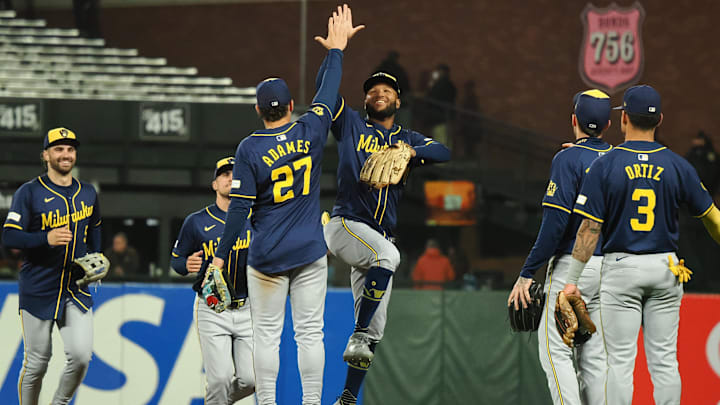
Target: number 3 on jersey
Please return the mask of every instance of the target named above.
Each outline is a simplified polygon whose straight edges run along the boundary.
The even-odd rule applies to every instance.
[[[271,179],[274,183],[273,188],[274,203],[280,203],[295,197],[293,189],[291,189],[283,194],[283,189],[292,188],[294,182],[294,178],[293,171],[297,172],[304,167],[302,195],[308,195],[310,190],[310,177],[312,166],[311,156],[307,156],[292,163],[292,170],[289,164],[274,169],[271,173]]]
[[[653,189],[641,189],[639,188],[634,190],[631,198],[634,201],[640,201],[642,198],[646,198],[647,204],[638,206],[638,214],[645,215],[645,221],[641,222],[638,218],[631,218],[630,224],[633,231],[651,231],[654,226],[655,219],[654,210],[656,203],[656,196]]]

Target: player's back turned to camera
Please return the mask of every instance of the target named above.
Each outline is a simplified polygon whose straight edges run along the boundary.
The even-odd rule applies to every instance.
[[[258,84],[256,109],[266,128],[256,131],[242,141],[236,151],[230,203],[224,231],[211,266],[222,268],[226,254],[245,222],[249,209],[253,207],[252,224],[253,233],[249,251],[247,276],[254,336],[254,363],[257,398],[259,405],[276,405],[276,381],[279,370],[279,349],[287,298],[290,298],[293,323],[298,350],[298,366],[300,370],[304,405],[320,405],[324,364],[323,325],[324,306],[327,283],[327,248],[324,242],[319,202],[321,163],[324,147],[335,111],[328,106],[336,99],[341,77],[343,50],[351,33],[360,29],[352,27],[350,8],[339,7],[328,22],[328,38],[315,37],[328,51],[328,64],[320,87],[308,111],[295,121],[290,120],[295,104],[283,79],[271,78]]]
[[[715,241],[720,243],[720,214],[694,169],[686,160],[655,141],[655,130],[663,122],[660,94],[649,85],[633,86],[625,92],[620,120],[625,142],[594,162],[583,184],[573,211],[584,217],[577,234],[565,290],[566,295],[579,294],[577,282],[589,257],[596,247],[601,232],[603,237],[602,250],[604,257],[602,268],[600,297],[608,360],[606,403],[623,405],[632,403],[634,369],[639,329],[642,325],[648,368],[654,384],[654,397],[657,404],[679,404],[681,397],[681,380],[678,368],[677,343],[680,305],[683,293],[683,283],[690,279],[690,273],[676,254],[679,231],[678,219],[679,207],[685,205],[692,216],[700,218]]]
[[[578,93],[574,96],[571,123],[575,138],[574,145],[557,153],[553,159],[547,189],[542,201],[543,217],[536,241],[508,298],[512,329],[518,331],[538,330],[538,357],[546,376],[553,403],[559,405],[599,404],[604,400],[603,385],[605,359],[599,307],[600,270],[602,262],[600,248],[594,252],[581,281],[584,301],[589,312],[589,317],[601,331],[591,336],[578,336],[568,345],[557,331],[555,314],[558,294],[564,287],[576,233],[583,217],[571,213],[587,170],[595,160],[613,149],[601,138],[611,124],[610,118],[611,108],[609,96],[600,90],[594,89]],[[540,308],[540,300],[532,300],[531,285],[538,269],[548,262],[544,289],[546,297]],[[532,322],[519,323],[512,320],[533,316]],[[574,350],[571,346],[581,346],[581,350]],[[532,291],[537,293],[538,285]]]

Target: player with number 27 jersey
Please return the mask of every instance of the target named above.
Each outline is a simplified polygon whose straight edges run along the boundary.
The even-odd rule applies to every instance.
[[[707,214],[713,206],[713,200],[701,182],[694,168],[683,158],[656,142],[627,141],[593,162],[586,177],[575,205],[574,212],[602,224],[604,240],[603,253],[620,252],[639,254],[670,252],[676,251],[679,232],[677,209],[683,203],[687,204],[691,215],[700,218]]]
[[[279,272],[310,263],[325,255],[327,250],[322,235],[319,201],[321,167],[320,163],[327,138],[332,115],[331,110],[323,104],[315,103],[310,110],[296,121],[278,128],[259,130],[241,142],[237,150],[231,197],[255,199],[252,227],[263,231],[255,233],[247,263],[254,268],[265,273]]]

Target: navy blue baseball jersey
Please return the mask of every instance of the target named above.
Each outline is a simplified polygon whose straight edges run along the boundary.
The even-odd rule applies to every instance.
[[[699,218],[707,214],[713,206],[713,200],[701,182],[694,168],[683,158],[656,142],[630,141],[618,146],[592,164],[576,201],[574,212],[600,223],[605,241],[602,249],[603,253],[624,252],[637,254],[671,252],[676,250],[679,231],[678,220],[678,209],[681,204],[686,204],[691,215]]]
[[[186,217],[172,252],[172,266],[175,271],[183,275],[188,274],[185,264],[187,257],[198,251],[202,251],[203,262],[197,276],[193,289],[201,295],[201,285],[207,267],[212,261],[224,230],[226,212],[221,210],[215,203]],[[226,258],[223,274],[228,285],[232,287],[235,294],[233,300],[247,298],[247,280],[246,275],[247,253],[251,238],[251,231],[248,223]]]
[[[331,65],[325,72],[322,86],[318,91],[309,110],[297,120],[276,128],[258,130],[240,142],[236,151],[229,211],[226,218],[226,228],[217,250],[221,257],[229,250],[230,242],[239,231],[251,205],[253,212],[251,219],[253,235],[248,256],[248,265],[263,273],[278,273],[314,262],[327,253],[320,217],[321,213],[319,203],[321,164],[324,149],[334,111],[327,105],[336,98],[342,74],[342,51],[331,48],[327,57]]]
[[[343,98],[339,96],[334,106],[337,113],[333,116],[332,132],[338,143],[339,161],[337,171],[338,192],[332,216],[339,216],[365,223],[387,237],[391,236],[397,222],[397,209],[405,184],[390,185],[379,190],[359,181],[359,175],[364,162],[371,154],[398,142],[402,141],[414,147],[416,155],[410,162],[410,168],[432,163],[449,161],[451,152],[444,145],[417,132],[403,128],[396,124],[389,129],[365,119],[360,113],[347,106]],[[318,78],[320,78],[323,70],[321,66]]]
[[[542,202],[544,209],[543,221],[536,242],[523,267],[522,272],[523,277],[530,277],[553,255],[571,254],[574,244],[576,234],[582,220],[579,215],[573,215],[572,211],[583,180],[590,166],[595,159],[610,151],[612,147],[600,138],[589,137],[579,139],[574,146],[558,152],[553,159],[548,187]],[[595,255],[601,255],[601,242],[596,249]],[[548,210],[559,212],[549,213]]]
[[[23,249],[25,258],[19,276],[19,306],[42,320],[59,319],[63,316],[65,298],[69,297],[73,303],[83,311],[87,311],[94,304],[87,286],[79,287],[74,282],[85,275],[80,269],[73,273],[71,265],[74,259],[89,253],[101,251],[100,234],[101,217],[96,191],[92,185],[73,179],[70,186],[57,186],[45,175],[25,183],[16,191],[3,230],[3,242],[7,247]],[[50,230],[67,226],[73,234],[72,240],[66,246],[49,246],[47,242],[47,234]]]
[[[326,105],[316,104],[296,121],[277,128],[257,131],[241,142],[237,149],[233,171],[233,186],[230,197],[254,200],[251,222],[254,232],[248,263],[257,270],[267,273],[280,272],[313,262],[325,254],[327,250],[323,237],[319,199],[322,156],[332,115],[332,111]]]

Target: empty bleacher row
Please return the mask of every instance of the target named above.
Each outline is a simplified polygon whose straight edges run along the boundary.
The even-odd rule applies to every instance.
[[[252,104],[254,100],[254,88],[241,88],[233,86],[230,78],[199,77],[196,67],[169,67],[165,58],[141,57],[136,49],[121,49],[106,47],[103,39],[80,38],[77,29],[49,28],[44,20],[18,19],[13,11],[0,11],[0,97],[19,98],[177,102]]]

